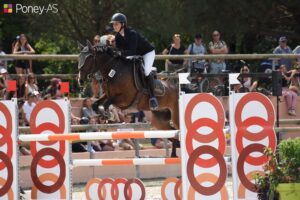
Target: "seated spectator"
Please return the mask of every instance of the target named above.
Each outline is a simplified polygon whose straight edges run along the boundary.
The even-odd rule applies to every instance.
[[[300,94],[300,78],[299,76],[295,76],[295,75],[300,73],[300,62],[297,62],[296,65],[296,69],[291,70],[288,72],[286,73],[291,74],[290,79],[291,79],[291,83],[289,87],[289,89],[294,91],[295,93]]]
[[[201,34],[196,34],[195,36],[194,43],[193,43],[189,45],[187,50],[188,54],[193,55],[203,55],[207,53],[206,49],[202,42],[202,38]],[[190,70],[189,71],[193,72],[197,72],[201,73],[204,71],[205,63],[206,63],[205,59],[200,60],[194,59],[190,59],[189,62],[189,66]]]
[[[16,90],[17,98],[20,99],[25,99],[26,81],[27,82],[25,75],[20,74],[19,76],[18,74],[17,85],[17,92]]]
[[[124,122],[124,115],[121,109],[117,108],[116,106],[110,105],[109,108],[110,117],[109,120],[110,123],[120,123]]]
[[[288,114],[292,116],[296,116],[296,109],[297,97],[297,93],[293,90],[289,88],[290,83],[291,79],[291,76],[287,76],[287,69],[285,65],[281,65],[279,68],[280,73],[281,71],[282,77],[282,93],[286,101],[288,110]]]
[[[165,143],[163,139],[159,138],[151,138],[151,144],[155,147],[159,149],[165,148]],[[166,144],[167,146],[167,148],[171,148],[172,144],[168,139]]]
[[[293,53],[291,48],[287,45],[287,38],[284,36],[283,36],[279,38],[279,46],[278,46],[274,49],[273,54],[289,54]],[[288,71],[291,70],[292,63],[292,59],[282,58],[278,61],[279,66],[284,65],[285,65],[285,66]]]
[[[98,122],[98,116],[96,112],[92,109],[92,100],[89,98],[87,98],[83,100],[82,114],[82,118],[86,118],[90,124],[97,124]]]
[[[239,92],[252,92],[256,91],[256,90],[258,83],[257,81],[253,81],[251,77],[246,77],[242,78],[241,82],[242,84],[237,86],[236,89]],[[249,66],[245,65],[240,69],[240,74],[249,74],[250,72]]]
[[[120,139],[122,140],[118,140],[119,147],[120,147],[124,150],[131,150],[135,149],[135,145],[132,139]],[[123,122],[128,123],[134,123],[134,121],[132,121],[132,114],[130,113],[126,114],[125,113],[124,119],[125,121]],[[142,149],[144,148],[143,145],[139,144],[139,148]],[[127,131],[133,131],[133,129],[130,129]],[[128,130],[120,130],[122,131],[126,131]]]
[[[132,117],[132,123],[142,122],[146,122],[145,115],[146,114],[142,111],[138,111],[138,112],[131,113]]]
[[[25,34],[20,34],[20,35],[17,40],[17,41],[14,46],[13,50],[13,54],[34,54],[35,52],[35,51],[28,42],[26,37]],[[15,65],[16,73],[19,74],[27,74],[30,72],[32,72],[32,62],[28,60],[17,60]]]
[[[213,41],[209,42],[209,52],[212,54],[227,54],[228,52],[228,48],[225,42],[225,41],[220,40],[220,35],[219,31],[215,30],[212,34],[212,40]],[[222,72],[222,70],[226,70],[226,65],[224,60],[222,59],[213,59],[210,64],[210,73],[217,74]]]
[[[36,80],[33,74],[31,72],[28,76],[27,83],[25,86],[25,98],[27,99],[29,93],[34,93],[38,98],[39,94],[39,90],[38,87],[36,83]]]
[[[60,84],[61,80],[57,78],[52,78],[51,81],[50,85],[48,86],[46,90],[46,94],[52,95],[51,96],[52,99],[57,99],[62,98],[62,93],[60,91]]]
[[[32,111],[36,105],[35,101],[36,97],[33,93],[29,93],[28,96],[27,102],[26,100],[23,106],[23,110],[25,115],[25,122],[26,126],[29,126],[30,120],[30,116],[32,112]]]
[[[117,143],[113,140],[100,140],[99,143],[100,143],[101,151],[114,151],[116,146],[117,146]],[[99,130],[99,132],[105,132],[108,130]]]
[[[179,34],[174,34],[173,38],[173,42],[170,46],[163,50],[162,54],[167,55],[167,54],[172,55],[182,55],[187,53],[186,49],[185,48],[181,43],[181,39]],[[165,63],[166,71],[174,71],[180,67],[184,64],[184,60],[174,60],[170,59],[172,60],[166,60],[166,65]]]

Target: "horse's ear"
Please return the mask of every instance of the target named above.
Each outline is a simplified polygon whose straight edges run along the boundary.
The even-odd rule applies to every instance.
[[[95,52],[95,51],[90,41],[88,40],[87,39],[87,44],[89,51],[93,52],[94,54]]]
[[[77,41],[78,49],[79,47],[80,51],[84,48],[84,44],[83,46],[79,41]]]

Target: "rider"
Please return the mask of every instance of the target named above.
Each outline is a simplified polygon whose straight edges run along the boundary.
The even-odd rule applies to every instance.
[[[149,89],[150,96],[149,100],[150,110],[154,110],[158,109],[158,102],[154,94],[154,77],[152,73],[152,67],[155,57],[155,51],[153,46],[142,36],[137,32],[127,26],[127,18],[124,14],[120,13],[116,13],[111,17],[111,22],[113,26],[114,31],[117,33],[115,37],[116,41],[116,48],[121,49],[120,55],[125,57],[127,56],[138,55],[142,56],[144,61],[144,70],[147,82]]]

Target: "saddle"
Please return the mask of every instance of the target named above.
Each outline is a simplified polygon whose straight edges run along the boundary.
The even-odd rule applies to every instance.
[[[145,74],[144,75],[143,58],[140,56],[130,56],[125,58],[128,59],[133,63],[133,74],[135,85],[138,91],[142,92],[144,94],[149,94],[149,90],[147,84]],[[165,94],[165,86],[163,82],[159,80],[155,79],[154,84],[154,90],[155,96],[164,96]]]

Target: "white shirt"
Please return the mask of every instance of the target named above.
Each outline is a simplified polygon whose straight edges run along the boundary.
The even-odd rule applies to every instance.
[[[29,122],[30,120],[30,116],[32,112],[32,111],[36,105],[33,101],[30,106],[28,102],[29,101],[26,101],[23,106],[23,108],[25,115],[27,121]]]

